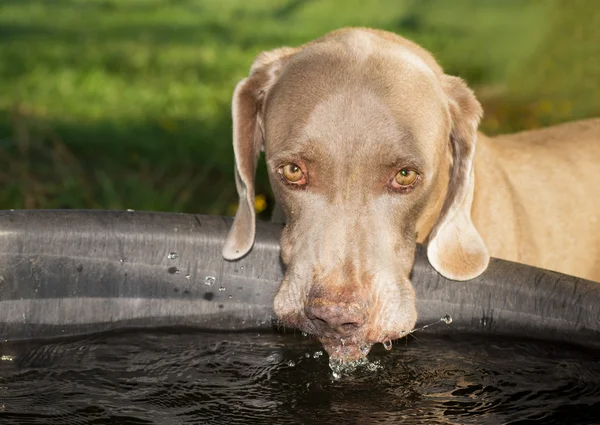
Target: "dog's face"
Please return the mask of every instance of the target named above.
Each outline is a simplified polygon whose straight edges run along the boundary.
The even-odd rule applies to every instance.
[[[418,47],[386,33],[352,30],[335,33],[303,48],[278,51],[260,57],[251,77],[239,84],[234,97],[234,134],[240,207],[224,253],[227,258],[237,258],[249,250],[247,228],[253,233],[253,216],[249,202],[257,148],[264,147],[272,188],[287,217],[280,245],[286,273],[273,305],[282,322],[318,336],[331,357],[348,360],[364,357],[374,343],[397,339],[413,329],[416,321],[415,295],[409,278],[417,242],[429,237],[429,258],[438,271],[455,278],[468,278],[480,273],[487,263],[487,254],[468,216],[472,193],[472,155],[480,107],[460,80],[445,76],[430,56]]]
[[[369,347],[374,343],[398,338],[413,328],[416,320],[415,295],[409,280],[419,227],[441,209],[449,179],[450,161],[446,147],[450,129],[450,120],[443,93],[432,71],[417,58],[398,69],[391,69],[388,58],[358,60],[343,54],[334,58],[328,49],[305,58],[292,59],[270,92],[265,109],[265,150],[272,187],[285,212],[287,222],[281,242],[282,254],[287,273],[274,302],[276,313],[283,321],[312,334],[318,335],[330,354],[361,355],[349,351]]]

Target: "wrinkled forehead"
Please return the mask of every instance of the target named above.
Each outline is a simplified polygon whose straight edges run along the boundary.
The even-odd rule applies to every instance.
[[[387,145],[390,149],[399,148],[421,149],[426,151],[441,150],[439,143],[449,130],[449,118],[446,102],[437,77],[418,56],[399,47],[382,52],[372,48],[350,51],[345,47],[339,49],[327,45],[327,49],[315,49],[301,52],[286,66],[268,96],[265,118],[266,142],[267,153],[289,149],[292,142],[301,146],[316,142],[326,145],[337,146],[342,144],[351,149],[361,149]]]

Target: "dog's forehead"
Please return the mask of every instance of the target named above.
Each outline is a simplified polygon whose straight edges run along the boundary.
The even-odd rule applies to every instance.
[[[345,145],[349,147],[348,152],[354,152],[365,150],[372,150],[378,146],[392,146],[398,143],[410,145],[414,142],[411,125],[404,125],[401,117],[395,116],[394,111],[376,93],[363,87],[358,86],[351,89],[339,90],[320,99],[303,123],[299,143],[307,143],[316,142],[330,146],[339,153],[338,146]]]
[[[355,32],[344,38],[342,42],[318,44],[301,52],[286,65],[268,97],[265,118],[267,136],[266,145],[274,148],[290,141],[343,139],[347,141],[375,139],[381,143],[404,139],[408,136],[426,143],[435,140],[447,125],[447,108],[437,75],[420,57],[402,46],[391,45],[380,46],[378,37],[360,32]]]

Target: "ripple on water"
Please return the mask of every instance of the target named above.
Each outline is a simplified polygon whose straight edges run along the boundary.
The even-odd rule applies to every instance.
[[[103,335],[78,341],[43,344],[0,345],[0,355],[10,356],[12,361],[0,362],[0,422],[9,424],[160,423],[307,423],[319,418],[319,423],[339,423],[340,418],[352,419],[356,423],[370,423],[375,421],[431,424],[508,423],[527,420],[531,423],[600,423],[600,364],[597,360],[599,354],[569,347],[518,341],[471,338],[419,336],[419,340],[399,341],[389,353],[379,346],[371,352],[369,362],[335,380],[329,367],[329,359],[312,339],[272,334],[236,334],[156,332]]]

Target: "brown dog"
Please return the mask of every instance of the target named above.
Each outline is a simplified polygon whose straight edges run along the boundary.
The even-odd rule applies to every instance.
[[[298,48],[284,48],[260,54],[251,68],[250,76],[238,84],[233,95],[234,147],[240,205],[222,255],[229,260],[240,258],[251,249],[255,234],[254,177],[257,157],[264,148],[273,191],[287,219],[281,242],[281,255],[287,271],[273,305],[281,321],[318,336],[331,357],[344,360],[360,358],[376,343],[397,339],[413,328],[416,320],[415,296],[409,278],[417,242],[426,242],[429,261],[440,274],[454,280],[468,280],[485,271],[490,255],[600,281],[600,120],[591,120],[491,139],[476,131],[483,109],[462,79],[446,75],[430,54],[416,44],[388,32],[366,29],[343,29]]]

